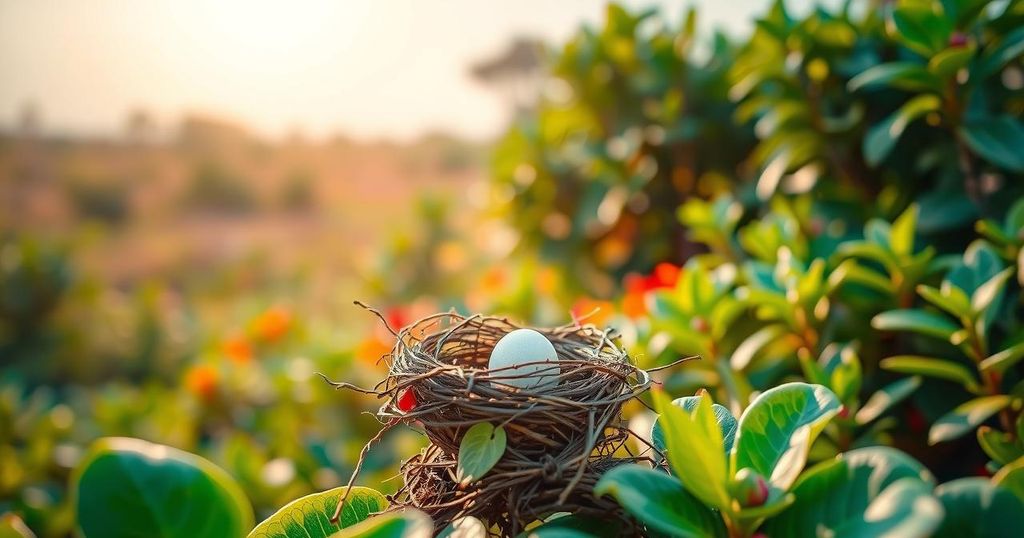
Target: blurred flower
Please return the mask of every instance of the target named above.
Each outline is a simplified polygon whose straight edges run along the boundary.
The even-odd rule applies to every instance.
[[[251,362],[253,358],[253,352],[252,347],[248,340],[243,335],[238,335],[227,338],[222,344],[221,350],[228,359],[237,364],[247,364]]]
[[[588,323],[600,327],[606,326],[615,314],[615,305],[609,301],[598,300],[589,298],[580,298],[574,304],[571,310],[573,318],[583,323]]]
[[[206,401],[212,400],[216,393],[219,382],[219,373],[215,368],[209,365],[195,365],[186,370],[184,381],[186,388],[192,393]]]
[[[254,331],[258,339],[267,342],[275,342],[279,340],[287,334],[292,325],[293,318],[291,313],[288,309],[278,306],[274,306],[261,313],[254,321]]]
[[[675,287],[681,272],[681,268],[673,264],[664,262],[656,265],[650,275],[643,275],[632,273],[626,276],[624,280],[625,293],[622,302],[622,312],[630,318],[638,318],[647,314],[646,297],[649,292],[660,289]]]
[[[486,270],[482,277],[479,285],[480,291],[486,294],[496,294],[502,291],[507,281],[507,272],[502,266],[493,266]]]
[[[384,312],[384,316],[390,326],[397,332],[412,321],[409,314],[408,309],[400,306],[396,306],[388,309]]]
[[[355,352],[356,358],[365,363],[375,365],[383,355],[390,353],[392,346],[389,342],[375,335],[367,338],[360,342]]]

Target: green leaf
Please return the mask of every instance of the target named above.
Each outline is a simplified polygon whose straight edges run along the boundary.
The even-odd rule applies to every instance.
[[[1009,278],[1014,274],[1016,267],[1009,267],[1001,271],[978,287],[973,293],[971,297],[971,306],[975,312],[980,312],[989,307],[1002,293]]]
[[[737,425],[737,421],[728,409],[717,403],[712,405],[713,412],[722,434],[724,451],[728,453],[733,446]],[[667,453],[663,426],[662,428],[660,415],[653,424],[651,435],[652,445],[663,453]],[[681,408],[688,413],[692,413],[696,409],[701,399],[698,395],[674,399],[671,404]]]
[[[908,331],[930,336],[948,341],[958,327],[944,317],[921,310],[909,309],[885,311],[875,316],[871,321],[872,327],[879,330],[894,331]]]
[[[18,516],[12,513],[5,513],[0,518],[0,538],[36,538],[36,536],[25,524]]]
[[[1024,341],[998,352],[986,358],[979,363],[979,369],[984,372],[993,372],[1002,373],[1012,366],[1020,361],[1024,356]]]
[[[965,46],[955,46],[949,47],[938,53],[929,60],[928,69],[941,78],[948,78],[954,75],[961,69],[967,66],[976,51],[976,47],[972,44]]]
[[[900,373],[921,375],[950,381],[961,384],[970,391],[978,390],[978,383],[974,372],[962,364],[942,359],[907,355],[884,358],[879,365],[884,369]]]
[[[1017,496],[1019,500],[1024,501],[1024,458],[1019,458],[1003,466],[992,478],[992,483],[1011,492]]]
[[[919,211],[917,204],[912,204],[892,223],[890,234],[890,245],[893,252],[899,256],[909,256],[913,254],[917,219]],[[899,109],[903,110],[913,103],[933,103],[927,97],[934,97],[934,109],[938,108],[939,103],[938,99],[933,96],[925,95],[916,97]]]
[[[891,12],[894,33],[894,37],[909,48],[926,57],[930,57],[943,48],[948,41],[953,25],[941,14],[935,11],[931,2],[924,3],[902,3]]]
[[[924,467],[908,455],[890,447],[870,447],[853,450],[809,469],[793,487],[796,501],[791,507],[766,523],[762,529],[768,536],[817,536],[870,537],[885,536],[907,538],[928,536],[942,521],[943,513],[941,504],[929,493],[934,480]]]
[[[737,347],[730,358],[730,365],[735,370],[743,370],[753,359],[757,352],[781,336],[786,333],[786,327],[779,324],[774,324],[763,327],[748,337],[741,343]]]
[[[400,512],[391,512],[373,517],[333,534],[330,538],[430,538],[433,534],[433,524],[429,516],[418,510],[407,508]]]
[[[389,505],[384,496],[374,489],[362,487],[354,487],[348,497],[340,515],[338,525],[330,522],[339,501],[346,491],[347,487],[339,487],[330,490],[301,497],[287,504],[265,520],[249,533],[248,538],[287,538],[293,536],[301,536],[309,538],[325,538],[331,536],[340,529],[350,527],[368,518],[372,515],[384,511]]]
[[[1000,465],[1005,465],[1010,463],[1024,455],[1024,450],[1017,446],[1013,437],[1009,434],[996,429],[985,426],[980,426],[977,430],[977,435],[979,444],[988,456],[994,461]]]
[[[252,508],[241,489],[226,472],[203,458],[166,446],[130,438],[104,438],[95,442],[73,473],[72,488],[80,533],[87,538],[109,538],[147,536],[158,536],[168,538],[243,537],[253,524]]]
[[[979,77],[983,78],[991,75],[1001,70],[1003,66],[1024,54],[1024,27],[1020,27],[1005,36],[999,44],[990,51],[986,52],[978,69]]]
[[[985,537],[999,537],[1024,529],[1024,503],[1009,490],[998,487],[984,478],[973,477],[959,479],[940,485],[935,490],[935,494],[944,506],[946,515],[940,527],[934,536],[938,538]]]
[[[653,391],[653,397],[664,431],[669,463],[673,472],[690,492],[706,504],[724,510],[730,505],[731,499],[727,491],[727,465],[721,430],[715,418],[710,396],[703,392],[695,409],[690,414],[672,403],[662,391]]]
[[[834,287],[844,283],[850,283],[859,284],[873,289],[884,294],[891,295],[893,291],[893,285],[890,280],[880,275],[876,271],[860,266],[854,259],[847,259],[840,263],[836,268],[829,276],[829,283]]]
[[[897,381],[875,392],[857,413],[855,418],[858,424],[867,424],[911,395],[921,384],[921,377],[914,376]]]
[[[957,132],[967,145],[976,153],[992,163],[1011,171],[1018,172],[1024,172],[1024,129],[1018,120],[1008,116],[1000,116],[996,118],[989,118],[967,122]]]
[[[614,519],[610,520],[600,519],[590,516],[556,514],[548,519],[542,525],[519,534],[517,538],[618,538],[621,534],[621,523]],[[463,538],[458,535],[451,538]]]
[[[944,286],[940,289],[924,285],[920,285],[915,289],[925,300],[934,305],[957,317],[969,315],[971,311],[970,303],[963,291],[954,286]]]
[[[935,444],[959,438],[976,428],[992,416],[1011,404],[1011,398],[1006,395],[994,395],[977,398],[964,403],[939,419],[932,426],[929,433],[929,444]]]
[[[872,167],[878,166],[889,154],[909,124],[918,118],[930,112],[939,110],[941,102],[938,96],[930,94],[923,94],[917,96],[906,103],[880,123],[870,128],[864,139],[863,151],[866,162]],[[901,253],[894,246],[894,251]]]
[[[941,92],[941,81],[926,68],[918,64],[909,62],[892,62],[871,67],[851,79],[847,85],[849,91],[854,92],[862,89],[883,86],[888,86],[909,91],[929,91],[937,93]]]
[[[596,496],[610,495],[628,512],[651,529],[673,536],[700,538],[727,535],[722,518],[690,494],[679,480],[665,473],[633,464],[614,467],[604,475],[593,489]]]
[[[825,426],[841,410],[841,404],[835,394],[823,386],[803,383],[788,383],[768,390],[757,397],[741,416],[732,457],[732,469],[737,470],[748,467],[767,477],[772,484],[786,491],[802,470],[811,444]]]
[[[507,440],[505,430],[501,427],[495,427],[489,423],[479,423],[472,426],[464,435],[460,445],[457,466],[458,481],[462,484],[469,484],[481,478],[498,462],[505,451]]]

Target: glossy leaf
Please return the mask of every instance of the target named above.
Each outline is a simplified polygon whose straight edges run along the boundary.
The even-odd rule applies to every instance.
[[[1009,434],[987,426],[980,426],[977,430],[977,435],[979,444],[988,456],[994,461],[1000,465],[1005,465],[1011,463],[1024,455],[1024,450],[1017,445],[1014,438]]]
[[[504,428],[500,427],[495,428],[491,423],[482,422],[474,425],[467,430],[460,444],[457,466],[458,481],[463,484],[468,484],[480,479],[498,462],[505,451],[507,440]]]
[[[1011,403],[1011,397],[1004,395],[996,395],[977,398],[962,404],[936,421],[932,426],[929,432],[929,443],[934,444],[958,438],[970,432]]]
[[[541,525],[519,534],[517,538],[617,538],[622,535],[620,522],[614,519],[608,520],[600,519],[590,516],[584,516],[573,514],[567,515],[559,514],[549,518]]]
[[[910,91],[930,91],[939,92],[941,88],[941,83],[938,78],[925,67],[916,63],[904,62],[893,62],[873,66],[851,79],[848,84],[849,91],[854,92],[864,89],[882,86],[889,86]]]
[[[433,524],[429,516],[418,510],[406,508],[400,512],[391,512],[370,518],[336,533],[330,538],[430,538],[433,534]]]
[[[973,57],[976,51],[976,47],[972,45],[960,46],[949,47],[938,53],[929,60],[928,69],[940,77],[947,78],[954,75],[968,64]]]
[[[1024,458],[1018,458],[1018,459],[1003,466],[992,478],[992,483],[1011,492],[1017,496],[1019,500],[1024,501]]]
[[[895,331],[908,331],[930,336],[948,341],[958,327],[951,322],[945,317],[921,310],[904,309],[883,312],[875,316],[871,321],[871,326],[878,330]]]
[[[225,538],[245,536],[254,523],[250,504],[237,484],[226,472],[203,458],[166,446],[129,438],[104,438],[94,443],[75,471],[72,479],[75,509],[80,532],[85,538],[110,538],[144,536],[159,536],[167,538]]]
[[[733,446],[737,425],[737,421],[728,409],[719,404],[713,404],[712,408],[716,421],[721,429],[724,450],[727,454]],[[660,416],[654,422],[651,434],[652,445],[662,452],[666,452],[665,436]],[[693,413],[700,401],[700,396],[690,396],[674,399],[672,404],[681,408],[688,413]]]
[[[710,396],[706,392],[701,395],[698,404],[691,413],[671,403],[661,390],[653,392],[654,403],[662,422],[670,467],[676,476],[692,494],[708,505],[718,508],[727,508],[731,500],[726,488],[727,478],[727,464],[720,427],[715,419]]]
[[[971,311],[971,306],[969,300],[962,290],[954,286],[945,286],[941,289],[923,285],[919,285],[916,289],[919,295],[932,304],[957,317],[969,315]]]
[[[5,513],[0,518],[0,538],[36,538],[36,536],[25,524],[18,516],[12,513]]]
[[[337,504],[346,491],[347,487],[339,487],[330,490],[305,496],[290,502],[265,520],[249,533],[248,538],[287,538],[293,536],[301,536],[309,538],[325,538],[344,528],[350,527],[368,518],[372,515],[384,511],[389,505],[384,496],[374,489],[362,487],[354,487],[348,496],[339,518],[338,524],[334,524],[330,520],[336,510]]]
[[[921,3],[900,3],[891,13],[891,20],[893,24],[894,37],[909,48],[926,57],[930,57],[944,47],[948,40],[951,29],[951,23],[941,14],[934,10],[932,1]]]
[[[958,538],[969,536],[982,538],[989,537],[993,538],[1005,536],[1024,528],[1024,503],[1010,490],[998,487],[988,480],[980,477],[958,479],[938,486],[935,490],[935,494],[944,506],[946,515],[941,526],[935,534],[935,538]]]
[[[651,529],[668,535],[697,538],[727,535],[721,517],[688,492],[678,479],[665,473],[637,465],[630,464],[616,467],[606,473],[595,486],[594,493],[599,496],[609,495],[614,498],[624,509]]]
[[[979,363],[979,368],[986,372],[990,371],[999,373],[1003,373],[1009,368],[1018,363],[1024,356],[1024,341],[998,352],[986,358]]]
[[[1016,267],[1008,267],[986,281],[977,288],[971,296],[971,306],[976,312],[980,312],[993,304],[1003,291],[1008,280],[1014,273]]]
[[[993,74],[999,71],[1004,66],[1011,61],[1024,55],[1024,27],[1020,27],[1006,35],[999,44],[985,54],[977,72],[982,78]]]
[[[811,444],[828,422],[838,413],[842,406],[835,394],[823,386],[803,383],[788,383],[765,391],[754,400],[740,418],[732,459],[732,468],[736,470],[749,467],[768,478],[771,483],[782,490],[788,489],[803,468]]]
[[[918,118],[930,112],[938,110],[941,104],[939,97],[931,94],[924,94],[915,97],[903,105],[887,118],[878,124],[871,127],[864,139],[863,147],[865,160],[872,167],[878,166],[890,153],[909,124]],[[894,251],[901,254],[900,250],[894,246]]]
[[[1018,120],[1008,116],[971,121],[963,125],[958,132],[965,142],[975,152],[994,164],[1015,172],[1024,172],[1024,128]]]
[[[895,382],[875,392],[857,413],[855,419],[860,424],[869,423],[911,395],[921,384],[921,377],[913,376]]]
[[[880,366],[884,369],[895,372],[907,374],[914,374],[946,380],[961,384],[971,391],[977,390],[978,384],[976,376],[974,372],[962,364],[948,360],[918,356],[902,355],[887,358],[880,361]]]
[[[792,488],[797,500],[791,507],[766,523],[762,530],[769,536],[819,536],[870,537],[885,536],[907,538],[929,536],[941,523],[944,514],[941,505],[930,493],[934,479],[921,464],[898,450],[887,447],[871,447],[853,450],[809,469]]]

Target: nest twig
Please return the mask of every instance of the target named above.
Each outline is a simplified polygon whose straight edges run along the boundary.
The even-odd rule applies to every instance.
[[[462,516],[476,516],[508,535],[518,534],[527,524],[559,511],[604,517],[617,516],[626,528],[632,525],[610,500],[594,498],[591,490],[602,473],[615,465],[650,459],[644,454],[632,454],[626,441],[635,436],[626,428],[621,415],[622,404],[648,390],[652,382],[647,372],[635,366],[616,342],[614,331],[578,323],[539,331],[553,343],[559,360],[524,364],[540,366],[534,371],[513,367],[488,370],[490,353],[501,336],[521,327],[504,318],[476,315],[467,317],[454,313],[439,313],[395,331],[396,343],[389,356],[389,375],[371,391],[336,382],[338,388],[351,388],[386,398],[377,415],[387,430],[399,423],[418,425],[431,442],[425,450],[402,465],[405,486],[393,497],[397,507],[412,506],[432,516],[439,528]],[[457,459],[462,436],[471,426],[485,421],[505,428],[507,448],[498,463],[476,482],[460,486],[456,477]],[[557,384],[531,389],[517,388],[510,380],[557,376]],[[410,410],[401,410],[398,402],[405,391],[413,391],[417,405]],[[354,483],[359,464],[348,485]],[[344,501],[340,500],[336,517]]]

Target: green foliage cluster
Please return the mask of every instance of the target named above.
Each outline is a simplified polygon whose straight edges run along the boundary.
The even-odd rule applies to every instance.
[[[494,153],[495,212],[506,216],[523,235],[522,249],[561,265],[583,291],[606,295],[627,271],[646,270],[661,260],[682,263],[698,250],[674,216],[677,207],[692,198],[730,191],[748,208],[776,195],[810,194],[848,224],[878,215],[891,216],[912,202],[921,206],[920,233],[962,240],[977,217],[999,217],[1024,190],[1024,129],[1019,121],[1024,105],[1024,73],[1021,69],[1024,11],[1020,3],[965,0],[903,0],[896,2],[845,2],[837,12],[818,7],[804,17],[792,17],[781,1],[774,3],[745,41],[735,43],[718,34],[704,50],[694,32],[696,16],[691,10],[680,25],[665,24],[652,12],[632,14],[613,4],[602,29],[585,28],[556,55],[551,87],[534,112],[506,135]]]

